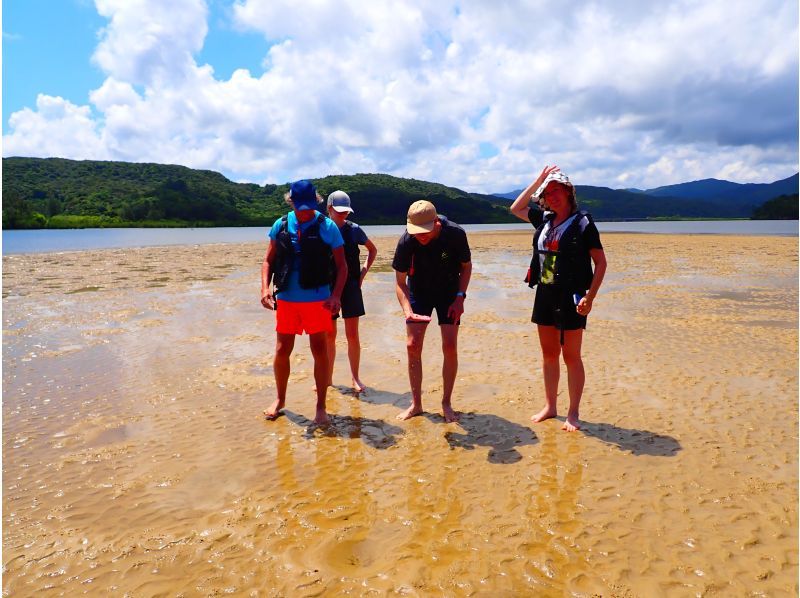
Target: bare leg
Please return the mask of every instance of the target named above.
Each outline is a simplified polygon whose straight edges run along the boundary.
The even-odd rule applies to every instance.
[[[567,369],[568,376],[569,406],[568,414],[562,429],[570,432],[580,429],[579,408],[585,381],[585,373],[581,355],[581,350],[583,329],[565,331],[565,343],[562,349],[563,356]]]
[[[331,423],[326,411],[326,400],[327,388],[326,379],[330,373],[330,367],[328,361],[327,332],[320,332],[309,335],[310,345],[311,350],[314,361],[314,376],[316,383],[316,393],[317,397],[316,412],[314,423],[321,425]]]
[[[332,380],[336,351],[337,324],[337,320],[333,320],[332,324],[332,328],[330,332],[326,333],[326,339],[329,368],[329,373],[327,379],[327,386],[332,386],[333,384]],[[317,388],[316,386],[312,389],[316,392]]]
[[[414,323],[406,325],[407,331],[407,342],[408,370],[412,396],[412,405],[397,416],[398,419],[405,420],[420,414],[423,412],[422,405],[421,390],[422,378],[422,368],[421,357],[425,333],[427,328],[428,323]]]
[[[560,374],[559,356],[561,351],[559,330],[554,326],[548,326],[538,325],[539,339],[542,351],[543,363],[542,367],[544,380],[546,404],[541,410],[530,419],[535,423],[557,416],[557,392]]]
[[[456,378],[458,367],[458,359],[457,344],[458,326],[454,324],[440,326],[442,339],[443,363],[442,371],[443,383],[443,392],[442,405],[443,415],[446,422],[456,422],[459,418],[459,414],[452,409],[451,402],[451,398]]]
[[[273,365],[276,384],[276,391],[277,397],[269,409],[265,410],[264,414],[267,419],[273,420],[277,418],[281,409],[285,406],[286,394],[290,372],[290,358],[295,342],[295,334],[287,334],[277,333],[276,342],[276,350]]]
[[[353,388],[356,393],[364,392],[365,388],[359,377],[360,359],[361,350],[360,346],[359,329],[359,317],[344,319],[348,350],[348,356],[352,377]]]

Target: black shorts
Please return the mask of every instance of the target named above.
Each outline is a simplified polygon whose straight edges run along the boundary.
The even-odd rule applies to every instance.
[[[333,315],[334,320],[340,317],[347,319],[348,318],[359,317],[365,315],[365,311],[361,289],[358,279],[352,279],[348,278],[346,282],[342,293],[340,314]]]
[[[531,321],[536,324],[552,326],[565,330],[585,329],[587,320],[586,316],[578,314],[572,293],[551,285],[538,284],[536,288],[536,294]]]
[[[455,294],[445,298],[422,297],[410,294],[410,303],[414,313],[420,315],[431,316],[435,308],[439,325],[453,325],[453,319],[448,317],[448,310],[455,300]],[[456,325],[461,325],[459,321]],[[410,321],[406,323],[415,323]]]

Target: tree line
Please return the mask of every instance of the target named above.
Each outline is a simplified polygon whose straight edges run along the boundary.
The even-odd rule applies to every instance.
[[[218,173],[172,165],[93,161],[78,161],[56,158],[3,158],[3,229],[36,228],[136,227],[268,226],[288,210],[284,197],[290,185],[263,185],[235,183]],[[337,189],[343,189],[351,196],[361,224],[394,224],[404,222],[408,206],[417,199],[426,198],[434,202],[440,211],[458,222],[511,222],[511,217],[498,198],[469,193],[439,184],[378,174],[344,175],[313,180],[323,197]]]
[[[3,229],[118,227],[169,227],[268,226],[288,210],[283,197],[290,183],[261,185],[233,182],[217,172],[164,164],[3,157],[3,186],[2,217]],[[515,221],[508,211],[510,200],[490,195],[470,193],[440,184],[379,174],[331,175],[313,181],[323,197],[337,189],[345,190],[353,200],[356,221],[362,224],[402,224],[408,207],[413,201],[424,198],[434,202],[439,212],[460,223],[498,223]],[[717,218],[746,217],[780,219],[798,219],[798,194],[774,198],[755,210],[718,201],[647,196],[622,190],[577,185],[579,204],[600,220],[667,218]]]

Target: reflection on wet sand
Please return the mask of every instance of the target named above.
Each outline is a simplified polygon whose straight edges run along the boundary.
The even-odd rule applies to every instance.
[[[529,417],[542,403],[538,341],[529,320],[533,294],[521,281],[530,251],[530,233],[472,234],[474,275],[459,338],[460,367],[453,400],[462,422],[448,425],[441,420],[441,351],[436,341],[424,347],[423,416],[401,423],[394,416],[409,403],[404,329],[388,265],[396,239],[378,239],[380,266],[365,279],[366,316],[362,324],[364,394],[350,392],[343,336],[328,402],[332,426],[312,426],[311,360],[304,339],[293,357],[285,416],[269,423],[259,416],[273,396],[274,318],[258,302],[259,244],[97,251],[3,257],[3,591],[8,596],[58,595],[418,595],[797,595],[797,247],[791,238],[604,235],[611,272],[589,320],[584,349],[587,372],[582,431],[567,435],[558,418],[532,426]]]

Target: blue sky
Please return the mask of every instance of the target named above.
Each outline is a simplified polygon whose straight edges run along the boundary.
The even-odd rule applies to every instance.
[[[475,192],[505,191],[526,185],[546,164],[557,164],[579,184],[645,188],[711,177],[741,182],[767,182],[792,175],[798,169],[798,3],[783,1],[668,0],[653,2],[466,1],[430,2],[275,0],[8,0],[3,3],[3,155],[173,163],[219,171],[234,180],[264,183],[335,174],[381,172],[439,182]]]
[[[43,93],[62,97],[76,104],[86,104],[89,100],[89,91],[101,86],[105,78],[103,71],[91,62],[91,56],[97,44],[100,31],[108,22],[98,14],[91,0],[4,0],[3,5],[3,132],[8,132],[8,119],[13,112],[35,105],[37,94]],[[212,1],[207,4],[209,8],[209,31],[202,49],[198,56],[198,61],[212,65],[216,76],[228,79],[236,68],[248,68],[254,73],[262,72],[262,61],[270,45],[257,32],[237,30],[231,23],[230,2]]]

